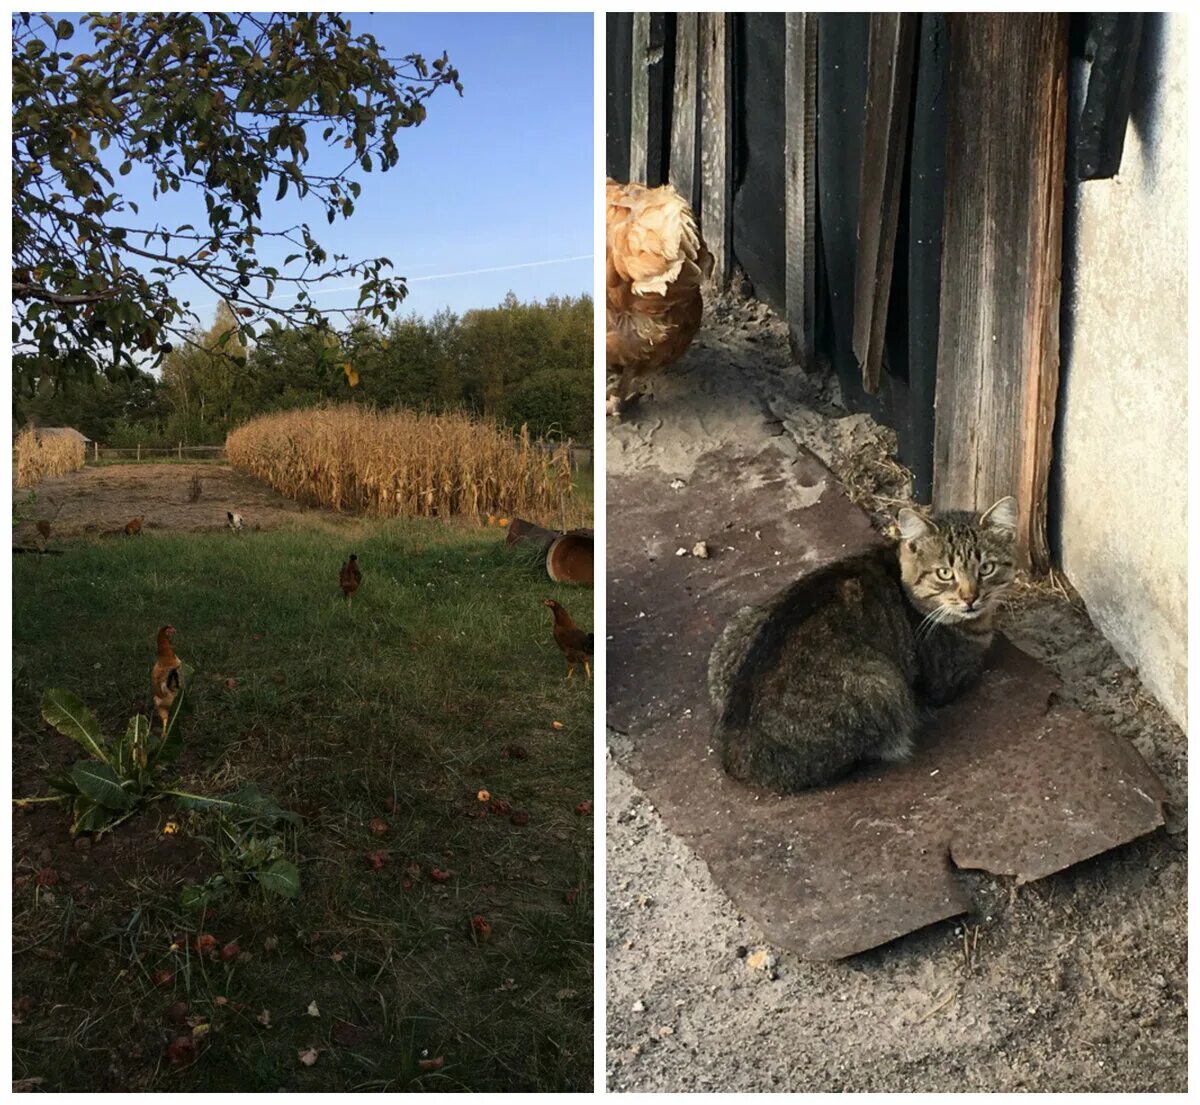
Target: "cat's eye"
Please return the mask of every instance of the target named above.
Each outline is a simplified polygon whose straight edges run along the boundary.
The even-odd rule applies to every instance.
[[[992,574],[995,569],[995,564],[989,561],[982,561],[979,567],[979,572],[980,576],[986,576]]]
[[[954,575],[953,570],[949,567],[943,566],[936,569],[936,574],[938,579],[944,582],[947,582],[953,579]]]

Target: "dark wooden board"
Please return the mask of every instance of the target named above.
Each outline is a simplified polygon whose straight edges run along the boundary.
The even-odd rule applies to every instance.
[[[1114,177],[1119,171],[1132,103],[1144,13],[1093,13],[1088,16],[1087,51],[1091,60],[1086,96],[1076,127],[1076,164],[1080,181]]]
[[[950,55],[934,461],[934,501],[936,507],[983,510],[1004,495],[1017,495],[1019,510],[1018,546],[1022,559],[1038,570],[1049,566],[1045,530],[1048,476],[1059,367],[1058,341],[1066,106],[1067,16],[1050,14],[969,14],[948,16]]]
[[[816,255],[817,219],[816,186],[817,76],[818,20],[814,13],[786,13],[785,18],[784,106],[785,124],[784,152],[785,202],[785,312],[793,351],[807,371],[815,369]]]
[[[743,13],[732,16],[732,70],[734,85],[731,101],[736,105],[737,125],[733,129],[733,186],[731,239],[734,262],[750,280],[755,297],[781,314],[785,311],[786,274],[785,164],[783,155],[786,123],[784,99],[780,94],[780,77],[785,65],[785,16],[781,13]]]
[[[916,14],[882,13],[870,15],[868,75],[857,223],[858,248],[856,258],[852,347],[862,369],[864,391],[874,395],[879,390],[904,170],[906,159],[919,18]]]
[[[629,181],[630,123],[632,13],[609,12],[606,16],[606,174],[622,182]]]
[[[829,356],[840,383],[845,400],[851,408],[882,417],[886,396],[868,396],[861,387],[861,373],[852,351],[854,275],[857,251],[857,221],[867,80],[868,14],[818,15],[818,61],[817,176],[820,243],[823,257],[823,285],[828,324],[821,335],[821,348]]]
[[[666,14],[638,12],[633,14],[631,45],[631,106],[629,178],[655,187],[666,180],[665,68]]]
[[[666,47],[667,15],[650,12],[635,12],[631,43],[632,60],[630,100],[629,179],[654,187],[667,180],[667,156],[670,133],[666,96]]]
[[[889,315],[904,326],[904,334],[887,345],[893,371],[901,370],[908,383],[907,416],[897,424],[902,459],[914,474],[914,495],[923,503],[931,502],[933,477],[933,446],[935,414],[945,155],[946,88],[948,71],[948,46],[945,15],[926,13],[921,15],[906,202],[902,209],[903,248],[896,256],[906,258],[903,307],[896,307]]]

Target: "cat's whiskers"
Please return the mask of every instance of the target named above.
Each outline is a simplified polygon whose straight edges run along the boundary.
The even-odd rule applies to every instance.
[[[919,624],[915,633],[915,639],[918,644],[923,643],[932,636],[933,632],[949,618],[952,613],[949,607],[941,605],[933,608]]]

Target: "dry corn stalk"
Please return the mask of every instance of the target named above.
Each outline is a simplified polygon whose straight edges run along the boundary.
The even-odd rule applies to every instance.
[[[565,444],[549,452],[532,443],[524,426],[517,438],[497,425],[460,414],[433,415],[406,411],[378,411],[353,404],[264,415],[236,428],[226,439],[228,460],[289,497],[334,509],[384,516],[440,516],[524,513],[535,517],[558,511],[572,484],[569,451]]]
[[[15,485],[22,488],[35,486],[43,478],[63,475],[82,468],[85,462],[85,447],[83,441],[65,434],[41,435],[35,429],[27,427],[19,433],[13,444],[13,461]]]

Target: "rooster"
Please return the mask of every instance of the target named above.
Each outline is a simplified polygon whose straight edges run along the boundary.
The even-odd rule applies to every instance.
[[[594,634],[585,632],[576,626],[566,610],[555,599],[546,599],[543,604],[553,612],[553,634],[555,641],[564,654],[568,666],[567,679],[572,678],[575,667],[582,662],[589,682],[591,678],[589,658],[594,654]]]
[[[171,638],[176,632],[174,626],[166,625],[159,629],[157,637],[157,658],[152,670],[152,687],[154,704],[165,734],[170,709],[181,686],[180,673],[180,661],[173,649]]]
[[[124,531],[127,536],[139,535],[142,531],[144,519],[144,515],[135,518],[126,523]]]
[[[353,552],[347,561],[342,565],[339,575],[339,583],[344,596],[349,604],[361,583],[362,576],[358,563],[357,555]]]
[[[701,285],[711,275],[714,261],[701,239],[694,214],[682,196],[668,184],[654,189],[637,183],[621,184],[609,179],[606,200],[607,408],[614,415],[640,395],[636,377],[657,371],[679,359],[690,344],[700,324],[702,313]]]

